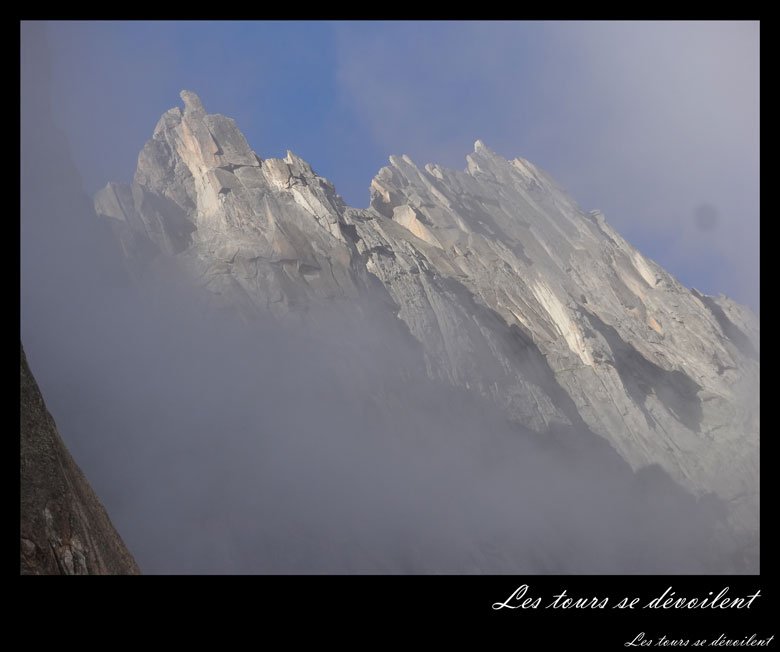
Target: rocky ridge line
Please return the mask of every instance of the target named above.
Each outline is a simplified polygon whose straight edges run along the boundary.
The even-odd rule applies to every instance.
[[[96,212],[111,223],[132,268],[143,275],[163,261],[179,263],[220,301],[248,315],[268,311],[281,318],[305,314],[308,305],[338,302],[351,308],[372,300],[389,320],[399,320],[420,345],[428,375],[490,398],[513,419],[542,434],[567,426],[585,427],[603,437],[635,470],[655,463],[694,495],[713,493],[726,505],[733,528],[756,542],[758,530],[758,318],[726,297],[709,297],[685,287],[623,239],[598,211],[584,212],[546,173],[524,159],[505,160],[478,140],[463,172],[432,165],[418,167],[408,156],[393,156],[372,182],[368,209],[348,208],[331,184],[291,151],[284,159],[262,159],[251,148],[232,119],[207,113],[196,94],[183,90],[184,109],[174,108],[164,114],[140,154],[132,184],[111,183],[95,196]]]

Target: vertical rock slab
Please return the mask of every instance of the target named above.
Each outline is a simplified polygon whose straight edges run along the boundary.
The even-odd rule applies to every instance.
[[[22,347],[20,377],[20,474],[21,478],[20,547],[20,572],[25,575],[58,574],[70,575],[89,574],[139,574],[140,570],[113,526],[105,510],[83,474],[63,443],[28,365]]]

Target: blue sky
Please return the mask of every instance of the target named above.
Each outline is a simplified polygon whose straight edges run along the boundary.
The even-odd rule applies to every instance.
[[[408,154],[419,164],[434,162],[461,169],[477,137],[505,157],[523,156],[549,171],[585,209],[600,208],[620,233],[686,283],[709,293],[722,292],[758,308],[759,173],[759,25],[751,22],[664,23],[532,22],[153,22],[49,22],[54,115],[68,138],[87,191],[93,192],[110,180],[130,181],[138,153],[163,112],[178,103],[181,88],[197,91],[208,111],[232,116],[260,156],[282,156],[288,148],[309,161],[317,172],[329,178],[350,205],[367,206],[369,182],[391,154]]]

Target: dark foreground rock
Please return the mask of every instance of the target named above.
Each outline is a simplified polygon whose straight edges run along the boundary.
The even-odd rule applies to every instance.
[[[20,574],[139,574],[140,570],[113,526],[104,508],[65,446],[47,409],[22,349],[20,383],[20,469],[21,481],[20,546]]]

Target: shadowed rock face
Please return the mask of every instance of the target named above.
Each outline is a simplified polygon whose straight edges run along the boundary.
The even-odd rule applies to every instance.
[[[20,384],[21,430],[20,470],[21,478],[20,555],[20,573],[25,574],[139,574],[139,568],[111,523],[105,510],[65,446],[47,409],[22,349]]]

